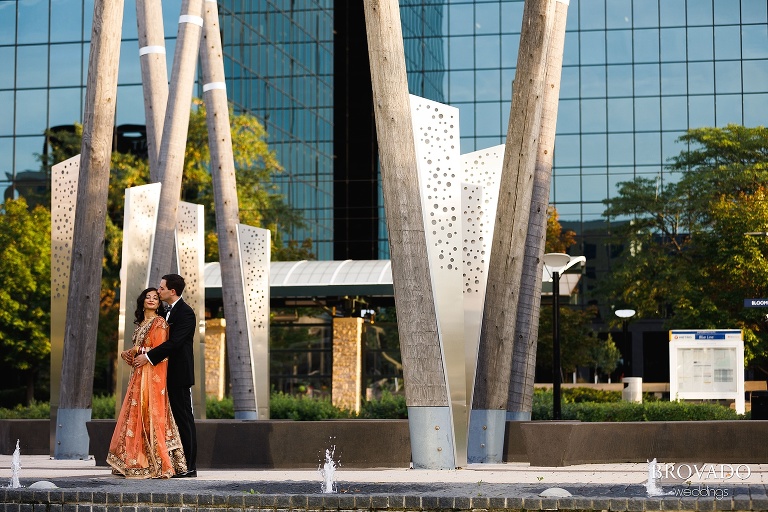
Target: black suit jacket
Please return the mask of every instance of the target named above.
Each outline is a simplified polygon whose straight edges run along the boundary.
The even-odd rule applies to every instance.
[[[195,384],[193,346],[194,337],[197,327],[196,315],[193,310],[183,299],[179,299],[174,305],[168,318],[169,330],[169,336],[167,341],[146,353],[153,365],[168,358],[167,383],[168,387],[189,387]]]

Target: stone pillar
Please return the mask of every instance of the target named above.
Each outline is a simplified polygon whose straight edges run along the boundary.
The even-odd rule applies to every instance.
[[[359,412],[360,408],[362,381],[362,332],[363,318],[333,318],[333,359],[332,382],[332,403],[336,406]]]
[[[214,318],[206,321],[205,338],[205,388],[207,397],[214,397],[219,400],[223,399],[226,393],[225,354],[225,336],[226,320],[223,318]]]

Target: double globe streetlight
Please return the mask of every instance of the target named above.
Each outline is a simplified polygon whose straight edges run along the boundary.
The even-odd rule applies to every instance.
[[[585,256],[572,256],[562,253],[546,253],[543,258],[544,268],[551,277],[551,281],[553,284],[553,326],[553,420],[561,420],[561,372],[560,351],[559,316],[560,276],[576,266],[585,264],[586,260]]]

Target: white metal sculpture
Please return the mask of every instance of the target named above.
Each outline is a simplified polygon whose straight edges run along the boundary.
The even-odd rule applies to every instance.
[[[502,145],[464,155],[460,154],[459,112],[457,108],[411,95],[410,100],[427,249],[442,353],[450,399],[450,419],[456,467],[466,466],[472,393],[477,365],[477,354],[485,295],[488,261],[491,246],[504,150]],[[418,423],[416,430],[430,428],[430,423],[440,423],[440,417],[413,418],[409,409],[409,419]],[[441,448],[424,443],[426,450],[436,451]]]
[[[205,310],[204,259],[205,252],[204,241],[204,206],[186,202],[179,202],[176,225],[175,238],[176,267],[185,280],[184,300],[188,303],[195,313],[198,323],[198,331],[194,341],[194,361],[195,384],[192,388],[193,410],[196,418],[205,418],[206,400],[205,387]]]
[[[53,166],[51,172],[51,322],[50,395],[51,423],[50,454],[54,455],[56,418],[60,397],[60,389],[68,294],[69,289],[71,258],[80,163],[80,154]]]
[[[242,279],[248,326],[248,337],[251,356],[258,419],[269,419],[269,400],[270,394],[269,371],[269,336],[270,302],[269,281],[271,250],[271,235],[270,230],[238,224],[238,238],[242,268]]]
[[[149,265],[155,229],[161,186],[158,182],[126,189],[124,203],[123,240],[121,257],[118,335],[118,353],[131,347],[132,341],[135,301],[141,292],[149,286]],[[117,364],[117,380],[116,415],[118,414],[126,391],[130,374],[130,368],[122,364]]]
[[[448,423],[441,427],[453,432],[451,447],[425,447],[429,451],[447,456],[453,451],[453,461],[446,460],[440,467],[447,465],[466,466],[466,435],[468,422],[464,362],[464,343],[463,306],[461,301],[462,275],[460,163],[458,109],[453,107],[411,95],[410,102],[426,241],[442,355],[450,401],[449,409],[443,420],[434,419],[418,428],[429,429],[432,422]]]

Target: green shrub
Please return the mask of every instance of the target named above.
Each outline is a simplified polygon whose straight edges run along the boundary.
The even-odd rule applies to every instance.
[[[740,415],[730,408],[714,403],[647,401],[640,403],[626,402],[616,399],[617,392],[594,390],[582,391],[589,388],[563,389],[562,419],[589,422],[673,421],[735,420],[749,418],[750,414]],[[353,418],[378,419],[407,419],[407,409],[404,396],[385,392],[379,400],[363,401],[359,414],[336,407],[328,399],[316,399],[302,395],[296,396],[283,393],[273,393],[270,400],[270,415],[272,419],[288,419],[304,421]],[[50,408],[48,402],[33,402],[29,407],[19,405],[12,409],[0,409],[0,419],[46,419],[50,417]],[[552,390],[535,389],[533,397],[532,420],[550,420],[552,416]],[[206,417],[210,419],[234,419],[234,410],[232,398],[228,397],[221,400],[210,398],[206,399]],[[113,419],[115,409],[115,395],[107,396],[95,396],[92,402],[92,419]],[[603,401],[587,401],[588,397]]]
[[[234,419],[234,410],[233,399],[230,397],[224,397],[221,401],[216,398],[208,397],[206,400],[206,419]]]
[[[577,420],[587,422],[619,422],[642,421],[693,421],[716,420],[731,420],[742,419],[747,416],[737,414],[734,410],[718,404],[710,403],[651,401],[639,403],[622,401],[614,402],[566,402],[564,398],[561,410],[561,416],[563,420]],[[551,390],[543,390],[537,389],[534,393],[532,407],[532,420],[552,420],[553,395]]]
[[[353,417],[353,413],[349,411],[341,409],[333,405],[329,399],[317,399],[301,395],[295,396],[280,392],[276,392],[271,395],[270,402],[270,418],[275,419],[289,419],[303,421],[310,421],[347,418]]]
[[[582,387],[578,387],[576,388],[563,388],[561,392],[564,404],[565,403],[598,402],[621,402],[621,393],[622,392]]]
[[[34,401],[28,406],[18,405],[12,409],[6,408],[0,408],[0,419],[46,419],[50,418],[50,407],[48,402],[38,402]]]
[[[116,399],[115,395],[105,395],[103,396],[94,396],[92,402],[92,419],[115,419],[115,415]]]
[[[407,419],[408,413],[404,395],[395,395],[385,390],[379,400],[363,401],[361,405],[361,410],[357,417],[368,419]]]

